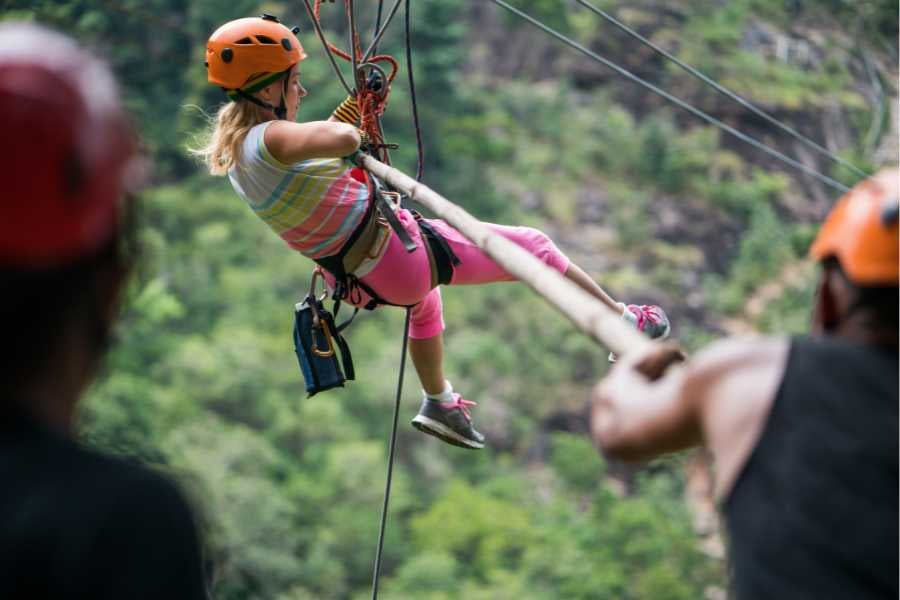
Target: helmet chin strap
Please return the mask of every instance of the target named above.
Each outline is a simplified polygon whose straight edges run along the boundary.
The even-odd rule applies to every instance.
[[[278,119],[285,120],[287,115],[286,98],[287,91],[289,84],[289,77],[292,67],[290,67],[282,73],[283,83],[278,107],[272,104],[258,98],[251,93],[241,89],[231,90],[228,95],[233,99],[241,98],[265,109],[273,112]]]

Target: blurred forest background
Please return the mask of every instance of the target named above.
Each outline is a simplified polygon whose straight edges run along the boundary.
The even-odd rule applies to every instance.
[[[347,388],[307,399],[291,344],[292,308],[308,287],[311,263],[289,249],[250,213],[224,179],[208,176],[186,153],[224,96],[205,81],[204,42],[219,23],[266,11],[296,25],[310,58],[303,63],[303,83],[310,92],[298,119],[323,119],[344,98],[300,1],[216,0],[2,0],[2,19],[31,19],[69,33],[111,61],[155,169],[141,202],[143,254],[113,352],[82,413],[83,435],[95,445],[157,466],[182,481],[202,513],[214,593],[218,599],[366,598],[370,585],[402,331],[402,310],[362,314],[349,331],[359,378]],[[415,0],[412,9],[413,56],[425,148],[425,182],[484,220],[541,227],[618,298],[663,305],[674,321],[674,336],[691,350],[731,332],[806,332],[815,272],[803,256],[818,224],[837,194],[706,125],[486,2]],[[586,435],[589,390],[607,369],[606,350],[591,343],[522,285],[445,288],[448,375],[458,390],[479,403],[475,420],[490,442],[482,453],[451,448],[408,427],[421,393],[412,373],[406,379],[381,597],[420,599],[724,599],[727,568],[700,455],[680,455],[637,470],[602,459]],[[697,68],[867,171],[897,160],[897,3],[889,0],[595,0],[597,4]],[[855,179],[570,1],[522,0],[513,3],[616,62],[764,142],[849,185]],[[397,167],[415,173],[415,146],[404,66],[394,86],[385,124]],[[345,38],[342,2],[323,4],[323,21],[340,46]],[[403,22],[400,14],[381,46],[403,62]],[[360,25],[370,38],[377,1],[356,1]]]

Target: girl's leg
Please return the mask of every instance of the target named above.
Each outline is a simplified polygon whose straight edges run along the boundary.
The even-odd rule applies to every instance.
[[[609,307],[618,313],[622,312],[622,307],[586,273],[574,263],[570,263],[564,274],[569,279],[586,291],[599,299]]]
[[[622,306],[617,304],[590,276],[566,257],[546,234],[534,228],[526,227],[508,226],[485,223],[490,229],[522,247],[544,263],[558,271],[586,291],[599,299],[616,312],[622,312]],[[473,243],[443,221],[429,221],[446,239],[462,262],[456,269],[451,284],[458,285],[487,283],[501,281],[511,281],[515,279],[487,256]]]
[[[660,307],[653,305],[627,305],[617,302],[611,297],[579,267],[570,261],[542,231],[528,227],[513,227],[484,223],[494,231],[522,247],[544,263],[553,268],[594,296],[652,338],[664,338],[669,335],[670,325],[667,315]],[[455,270],[451,284],[475,284],[499,281],[509,281],[514,279],[475,245],[443,221],[434,220],[430,223],[441,232],[461,261]]]
[[[445,382],[442,366],[443,354],[443,331],[444,327],[440,289],[436,288],[430,291],[423,300],[412,308],[410,329],[409,352],[425,393],[431,395],[438,395],[444,390]]]
[[[429,338],[419,339],[409,338],[409,352],[420,381],[426,394],[431,395],[441,394],[445,387],[445,380],[442,367],[443,351],[443,334],[439,333]]]
[[[435,288],[412,309],[410,330],[409,351],[425,393],[419,412],[412,420],[412,425],[451,444],[472,449],[483,448],[485,438],[474,429],[468,407],[475,405],[455,394],[444,378],[442,366],[443,352],[443,324],[440,288]]]

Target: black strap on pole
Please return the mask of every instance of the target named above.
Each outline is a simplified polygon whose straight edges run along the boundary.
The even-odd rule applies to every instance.
[[[402,350],[391,434],[387,474],[376,555],[373,573],[372,600],[377,599],[381,560],[392,479],[399,411],[405,367],[410,323],[411,307],[407,307],[405,320]]]

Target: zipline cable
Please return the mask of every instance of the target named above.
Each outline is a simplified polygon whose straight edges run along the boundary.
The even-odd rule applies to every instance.
[[[598,15],[629,35],[635,38],[695,77],[741,105],[765,120],[821,154],[849,169],[859,176],[865,178],[869,177],[870,175],[826,148],[765,112],[744,98],[715,81],[692,66],[684,62],[617,19],[608,13],[584,0],[575,0],[581,5]]]
[[[795,160],[730,126],[710,115],[634,74],[613,62],[601,56],[502,0],[491,0],[495,3],[523,19],[564,43],[640,85],[675,104],[707,122],[779,160],[817,179],[823,183],[843,193],[849,192],[849,188],[837,181]]]
[[[379,530],[378,543],[373,573],[372,594],[372,600],[377,600],[381,561],[388,510],[388,505],[390,496],[397,432],[398,420],[406,360],[411,314],[411,308],[407,307],[406,312],[400,366],[391,432],[386,483]]]

